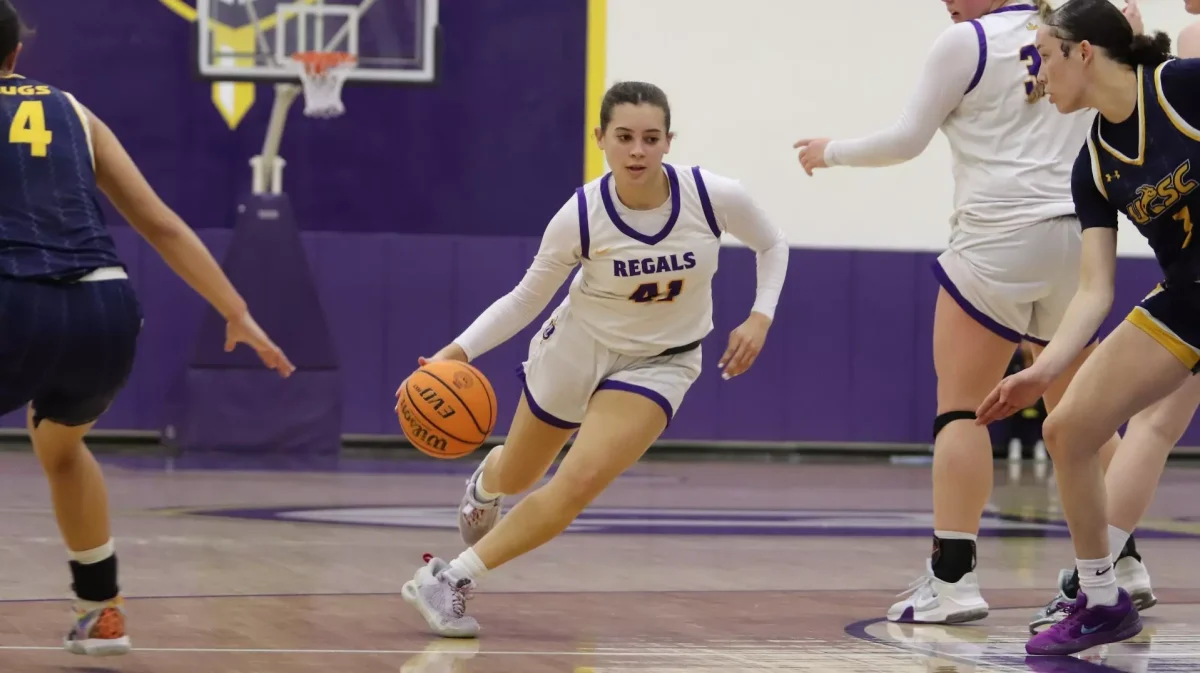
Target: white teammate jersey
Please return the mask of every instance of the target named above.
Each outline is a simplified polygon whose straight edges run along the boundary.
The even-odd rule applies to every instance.
[[[753,310],[772,318],[786,272],[789,248],[780,229],[771,224],[738,182],[695,167],[664,166],[670,187],[670,198],[656,209],[639,211],[626,208],[618,198],[611,173],[580,187],[550,222],[537,255],[519,286],[491,306],[456,341],[472,359],[512,337],[536,318],[575,268],[579,267],[563,303],[571,306],[571,314],[598,343],[615,352],[636,356],[650,356],[703,339],[712,329],[712,280],[717,270],[721,234],[726,230],[758,253],[758,290]]]
[[[1066,115],[1057,112],[1036,82],[1041,59],[1034,44],[1041,17],[1031,4],[1004,7],[971,23],[978,37],[978,58],[973,83],[956,108],[941,125],[951,147],[955,185],[955,224],[966,230],[1018,229],[1048,219],[1074,214],[1075,210],[1071,191],[1071,174],[1074,161],[1086,138],[1095,111],[1082,111]]]
[[[1042,94],[1036,80],[1041,59],[1034,45],[1040,18],[1034,4],[1008,4],[977,20],[949,26],[932,46],[915,91],[899,121],[890,128],[863,138],[830,141],[823,155],[828,166],[886,166],[909,160],[920,154],[940,129],[950,144],[955,185],[952,225],[968,233],[992,234],[1018,229],[1075,212],[1069,183],[1074,158],[1084,143],[1095,111],[1082,111],[1063,116]]]

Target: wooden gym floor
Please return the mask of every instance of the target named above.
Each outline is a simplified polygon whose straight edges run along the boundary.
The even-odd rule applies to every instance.
[[[337,472],[178,470],[155,458],[104,457],[135,653],[119,659],[85,659],[61,652],[69,577],[39,467],[28,453],[0,453],[0,559],[0,672],[9,673],[89,672],[170,673],[393,672],[411,673],[797,671],[832,673],[1037,671],[1153,673],[1200,670],[1200,575],[1194,571],[1200,545],[1199,468],[1171,467],[1138,543],[1155,580],[1160,605],[1145,613],[1147,629],[1136,641],[1071,658],[1025,658],[1026,624],[1034,610],[1052,597],[1057,571],[1073,558],[1045,465],[997,466],[997,488],[980,547],[980,577],[994,612],[986,620],[968,627],[900,627],[880,619],[892,601],[923,569],[929,546],[929,466],[856,463],[645,462],[617,483],[569,533],[488,577],[469,607],[484,629],[478,641],[440,641],[398,595],[426,551],[450,559],[461,550],[453,514],[474,460],[349,462]]]

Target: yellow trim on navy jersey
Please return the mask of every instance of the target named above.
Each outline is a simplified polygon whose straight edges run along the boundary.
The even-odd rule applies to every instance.
[[[1093,180],[1100,193],[1107,201],[1108,197],[1102,176],[1102,171],[1097,151],[1090,130],[1087,136],[1087,147],[1090,154]],[[1097,136],[1098,134],[1098,126],[1097,128]]]
[[[188,5],[182,0],[159,0],[170,9],[186,20],[192,22],[196,22],[198,15],[197,10],[193,7]]]
[[[1172,61],[1167,61],[1157,67],[1155,71],[1155,86],[1158,102],[1170,121],[1175,127],[1179,131],[1193,140],[1200,141],[1200,131],[1189,124],[1182,117],[1173,107],[1166,98],[1163,91],[1161,80],[1162,69]]]
[[[18,74],[14,73],[9,73],[7,74],[0,74],[0,79],[24,79],[24,77]]]
[[[95,170],[95,155],[91,128],[88,115],[82,106],[74,96],[68,92],[63,93],[73,107],[79,118],[84,130],[91,160],[93,171]]]
[[[601,102],[606,89],[607,31],[607,0],[587,0],[587,38],[586,55],[585,114],[584,183],[588,182],[601,176],[605,171],[604,156],[597,144],[593,133],[599,119]]]
[[[1190,370],[1194,369],[1200,361],[1200,351],[1181,339],[1171,330],[1160,322],[1144,308],[1136,305],[1127,316],[1126,320],[1143,331],[1166,349],[1178,359]]]
[[[1119,160],[1130,165],[1139,166],[1143,164],[1145,156],[1146,132],[1144,90],[1144,66],[1138,66],[1137,70],[1138,88],[1137,105],[1139,142],[1137,158],[1130,158],[1109,145],[1102,137],[1100,127],[1102,120],[1102,115],[1097,115],[1097,131],[1096,135],[1101,145],[1106,151]]]

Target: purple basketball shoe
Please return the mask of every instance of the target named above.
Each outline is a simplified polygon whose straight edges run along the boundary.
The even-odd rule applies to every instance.
[[[1067,613],[1064,619],[1029,640],[1026,646],[1027,653],[1034,655],[1069,655],[1102,645],[1121,641],[1131,638],[1141,632],[1143,624],[1127,590],[1119,589],[1117,605],[1088,607],[1086,594],[1080,591],[1074,604],[1064,608]]]

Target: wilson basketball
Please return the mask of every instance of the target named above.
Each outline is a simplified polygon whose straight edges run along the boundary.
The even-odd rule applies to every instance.
[[[417,448],[428,455],[443,459],[454,459],[470,454],[484,442],[494,429],[497,415],[497,403],[494,390],[487,378],[475,367],[459,361],[438,361],[425,364],[408,378],[400,395],[396,409],[404,435]]]

